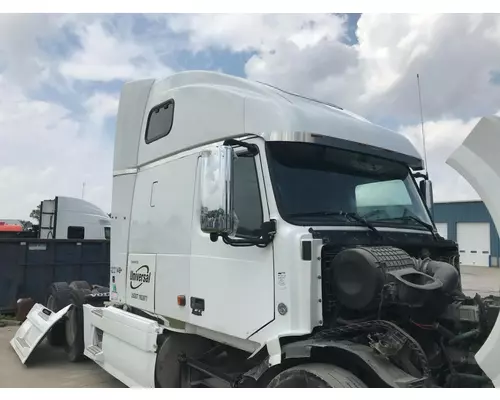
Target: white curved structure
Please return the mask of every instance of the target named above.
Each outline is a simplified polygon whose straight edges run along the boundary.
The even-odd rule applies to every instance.
[[[481,119],[461,145],[446,162],[465,178],[478,193],[491,215],[496,227],[500,227],[500,157],[498,153],[500,146],[500,117],[490,116]],[[476,360],[483,370],[493,382],[496,387],[500,387],[500,318],[499,318],[486,342],[476,354]]]
[[[96,240],[109,239],[110,235],[111,219],[103,210],[91,203],[82,199],[62,196],[58,196],[54,199],[41,201],[40,238],[45,239],[69,239]]]

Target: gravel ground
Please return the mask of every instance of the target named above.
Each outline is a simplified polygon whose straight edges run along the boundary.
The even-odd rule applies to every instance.
[[[483,296],[492,295],[500,295],[500,268],[473,267],[469,266],[461,266],[462,283],[463,291],[470,296],[474,296],[476,292]]]
[[[19,327],[13,326],[0,327],[0,388],[118,388],[124,388],[122,384],[91,361],[87,360],[80,363],[71,363],[66,359],[66,355],[63,349],[50,347],[46,342],[42,343],[33,353],[28,361],[27,365],[23,365],[9,343]]]

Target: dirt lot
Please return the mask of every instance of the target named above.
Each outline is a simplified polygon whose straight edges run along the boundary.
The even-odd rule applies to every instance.
[[[465,293],[470,296],[474,296],[476,292],[483,296],[492,295],[500,295],[500,268],[492,268],[461,266],[462,286]]]
[[[62,387],[81,388],[85,387],[100,388],[123,388],[123,385],[90,361],[74,364],[67,362],[63,349],[54,349],[43,343],[35,352],[29,362],[29,366],[23,366],[14,351],[10,346],[9,342],[15,333],[17,327],[5,327],[0,329],[0,387],[46,387]],[[500,269],[494,268],[468,267],[462,267],[462,275],[464,291],[472,296],[477,292],[482,295],[499,294],[500,290]]]
[[[9,326],[0,328],[0,387],[31,388],[82,388],[86,387],[95,388],[119,388],[125,386],[105,372],[95,364],[89,360],[79,363],[68,363],[63,349],[55,349],[43,342],[28,361],[28,366],[22,365],[9,342],[18,328]]]

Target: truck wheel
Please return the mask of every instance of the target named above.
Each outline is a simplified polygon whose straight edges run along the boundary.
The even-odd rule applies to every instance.
[[[69,287],[74,290],[92,290],[92,288],[90,284],[86,281],[82,281],[74,281],[69,284]]]
[[[68,312],[66,321],[65,322],[65,329],[66,343],[65,348],[69,362],[79,362],[85,358],[83,354],[84,350],[83,313],[83,306],[85,299],[85,295],[90,294],[90,290],[86,289],[80,290],[71,290],[70,295],[71,304],[73,305]]]
[[[188,357],[200,357],[213,347],[213,342],[200,336],[172,332],[168,332],[165,339],[161,345],[157,355],[155,367],[155,378],[157,387],[164,388],[177,388],[181,387],[180,376],[180,369],[179,356],[182,352]]]
[[[50,287],[46,303],[46,307],[53,312],[58,312],[63,308],[70,304],[70,291],[69,285],[65,282],[55,282]],[[51,328],[47,334],[47,341],[52,346],[62,346],[65,342],[65,331],[64,320],[60,320]]]
[[[319,364],[308,364],[296,366],[286,370],[277,375],[268,385],[269,388],[366,388],[367,386],[358,378],[353,374],[346,370],[333,365]]]

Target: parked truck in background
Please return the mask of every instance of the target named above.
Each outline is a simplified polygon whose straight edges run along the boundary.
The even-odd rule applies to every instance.
[[[96,288],[85,282],[55,282],[52,289],[53,307],[35,306],[11,343],[24,364],[48,331],[65,347],[70,361],[89,358],[129,387],[249,386],[254,387],[485,387],[493,384],[473,358],[492,330],[499,311],[498,297],[470,298],[461,291],[457,243],[439,237],[432,220],[432,187],[418,152],[406,137],[371,123],[335,105],[300,96],[267,85],[217,73],[192,71],[175,74],[163,80],[148,79],[127,83],[121,92],[114,151],[110,288]]]
[[[15,224],[11,222],[16,220],[8,220],[0,230],[0,238],[11,237],[28,237],[42,239],[65,239],[98,240],[110,239],[111,229],[111,220],[110,216],[97,206],[85,200],[78,198],[63,196],[57,196],[53,199],[48,199],[41,202],[39,207],[40,213],[40,217],[38,224],[34,225],[28,230],[24,229],[20,221]]]
[[[40,218],[39,237],[43,239],[82,239],[91,240],[110,239],[111,229],[111,218],[103,210],[91,203],[82,199],[70,197],[58,196],[53,199],[41,201],[40,210]]]
[[[0,313],[12,314],[19,310],[18,300],[22,298],[29,302],[28,307],[33,301],[47,304],[49,297],[49,288],[54,281],[63,280],[90,280],[95,284],[106,285],[109,280],[109,273],[111,218],[100,208],[82,199],[62,196],[58,196],[53,199],[42,201],[40,205],[40,222],[28,230],[23,230],[21,223],[11,225],[18,229],[3,229],[0,225]],[[24,312],[17,315],[24,316]]]

